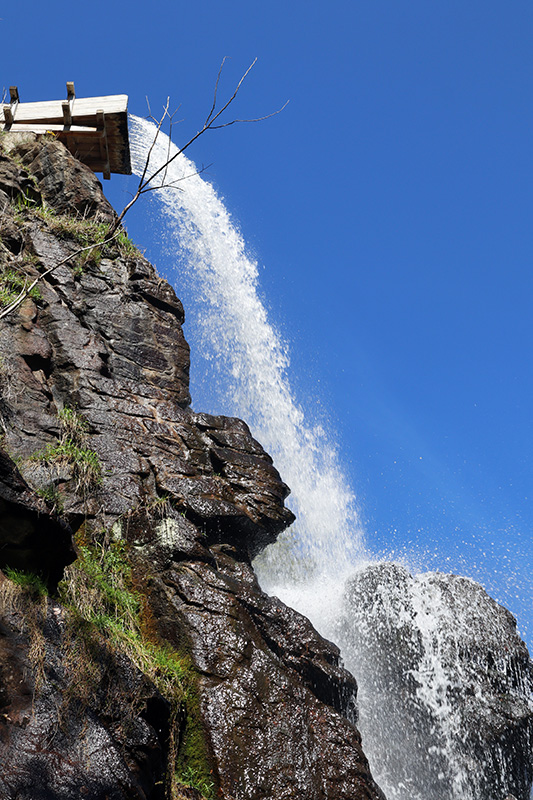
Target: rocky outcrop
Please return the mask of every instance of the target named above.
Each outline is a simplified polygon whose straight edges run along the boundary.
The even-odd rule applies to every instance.
[[[10,383],[10,398],[3,398],[7,416],[20,421],[5,428],[4,445],[18,456],[24,476],[40,488],[52,483],[60,494],[66,517],[72,521],[98,519],[104,507],[109,522],[140,505],[146,506],[162,497],[171,498],[188,517],[199,523],[211,542],[230,540],[252,556],[291,522],[293,516],[282,504],[288,492],[268,456],[241,421],[191,412],[188,382],[189,350],[182,331],[183,309],[172,288],[157,276],[150,264],[122,237],[121,242],[84,260],[59,266],[40,287],[40,300],[29,298],[16,314],[7,317],[0,333],[3,378]],[[64,259],[92,238],[105,237],[105,230],[88,218],[107,219],[111,213],[92,171],[75,161],[59,142],[46,143],[38,156],[39,145],[25,141],[13,152],[32,168],[39,163],[37,190],[45,198],[58,160],[58,174],[67,173],[60,185],[78,185],[77,201],[85,216],[38,215],[21,205],[17,226],[6,210],[3,225],[8,232],[2,252],[5,269],[19,269],[32,276]],[[34,457],[61,439],[61,411],[74,408],[87,427],[88,439],[101,464],[101,485],[89,495],[76,485],[66,459],[54,468]],[[22,239],[15,255],[10,247],[14,225]],[[25,192],[26,171],[21,169],[21,192]],[[69,177],[64,163],[70,161],[74,175]],[[78,183],[78,173],[83,172],[86,181]],[[63,208],[54,194],[56,207]]]
[[[345,599],[345,616],[339,634],[345,646],[345,656],[357,675],[361,692],[361,727],[365,731],[365,720],[372,720],[365,741],[383,788],[392,787],[398,800],[438,800],[459,797],[502,800],[509,795],[517,800],[528,800],[533,773],[532,752],[533,736],[533,666],[526,647],[517,634],[515,617],[489,597],[480,585],[467,578],[432,572],[414,576],[397,564],[382,564],[365,568],[349,582]]]
[[[5,303],[30,279],[64,260],[17,309],[0,323],[0,410],[5,454],[21,509],[42,538],[36,551],[34,532],[18,550],[16,565],[7,556],[0,565],[38,574],[52,594],[46,599],[40,583],[3,581],[3,619],[0,631],[0,797],[5,798],[99,798],[220,797],[228,800],[295,799],[373,800],[382,797],[370,774],[354,722],[355,680],[341,667],[338,648],[321,638],[306,619],[260,591],[250,560],[294,519],[283,503],[288,491],[268,456],[243,421],[191,411],[188,380],[189,350],[182,331],[183,309],[172,288],[160,278],[122,232],[115,241],[79,254],[80,245],[104,241],[113,214],[94,175],[55,141],[6,137],[0,169],[3,209],[0,221],[0,283]],[[75,534],[77,557],[55,592],[59,572],[71,559],[65,525]],[[1,525],[15,506],[0,505]],[[45,540],[50,558],[40,560]]]

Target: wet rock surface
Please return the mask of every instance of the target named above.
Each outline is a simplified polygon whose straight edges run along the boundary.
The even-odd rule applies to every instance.
[[[147,594],[159,634],[179,649],[187,644],[199,674],[201,709],[211,756],[216,766],[216,782],[221,797],[248,800],[263,798],[383,798],[371,777],[354,721],[357,686],[353,677],[341,666],[337,647],[319,636],[306,618],[261,591],[250,563],[239,558],[235,548],[228,544],[210,546],[206,553],[205,540],[186,520],[152,521],[152,531],[136,514],[124,521],[123,537],[134,545],[142,560],[148,555],[161,568],[151,574]]]
[[[193,412],[188,391],[189,351],[182,329],[184,311],[173,290],[124,238],[82,259],[76,251],[113,216],[97,182],[60,144],[27,137],[11,141],[5,156],[4,203],[0,224],[0,278],[16,293],[9,269],[30,279],[71,255],[39,285],[40,296],[30,297],[0,323],[0,418],[7,476],[0,497],[17,492],[19,506],[45,537],[62,568],[71,556],[52,537],[69,525],[76,537],[78,560],[91,565],[75,607],[64,608],[62,602],[15,592],[11,581],[4,581],[0,636],[0,751],[2,800],[93,798],[219,797],[234,800],[301,798],[307,800],[376,800],[383,795],[372,780],[354,721],[356,681],[341,665],[337,648],[319,636],[306,619],[261,591],[250,565],[252,558],[294,519],[283,503],[288,491],[267,454],[241,420]],[[188,691],[177,704],[159,691],[138,665],[151,657],[154,680],[182,664]],[[203,780],[192,774],[197,753],[182,754],[193,726],[201,740]],[[16,567],[48,576],[33,545]],[[93,689],[84,693],[72,675],[73,659]],[[100,614],[88,611],[97,585],[103,607]],[[37,208],[15,201],[30,192]]]
[[[526,647],[518,635],[513,615],[489,597],[480,585],[467,578],[433,572],[414,576],[397,564],[379,564],[363,569],[349,584],[345,600],[345,616],[340,634],[345,645],[345,657],[357,676],[360,688],[361,727],[364,733],[366,717],[373,720],[374,737],[364,737],[368,753],[379,780],[391,800],[467,798],[478,800],[528,799],[533,772],[532,748],[533,742],[533,665]]]
[[[90,693],[82,684],[82,665],[76,646],[66,630],[61,605],[45,599],[36,600],[22,594],[16,595],[0,572],[0,753],[2,768],[0,772],[0,797],[4,800],[50,800],[71,800],[75,797],[106,798],[110,800],[163,800],[165,795],[161,783],[167,754],[168,704],[151,683],[130,663],[121,661],[102,645],[94,654],[102,678]],[[77,692],[70,673],[76,673],[80,684]]]

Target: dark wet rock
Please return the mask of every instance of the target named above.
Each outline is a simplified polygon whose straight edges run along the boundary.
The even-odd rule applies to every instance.
[[[182,330],[184,311],[173,290],[133,246],[117,243],[81,260],[79,234],[91,236],[90,221],[114,219],[96,178],[60,145],[31,135],[1,140],[18,160],[6,168],[0,198],[4,206],[0,228],[0,277],[8,267],[31,279],[65,260],[40,283],[40,297],[28,298],[0,323],[0,425],[6,458],[2,509],[16,509],[16,520],[1,530],[9,537],[29,520],[41,537],[30,536],[23,568],[48,558],[60,573],[68,560],[56,511],[76,535],[78,557],[61,588],[61,601],[41,598],[35,587],[22,590],[9,581],[0,581],[0,788],[1,800],[127,800],[162,800],[175,780],[174,796],[199,800],[212,789],[220,800],[380,800],[383,796],[372,780],[354,721],[357,684],[340,663],[338,648],[320,637],[305,618],[261,592],[250,564],[253,557],[294,519],[283,503],[289,491],[266,453],[241,420],[192,411],[189,392],[189,349]],[[30,184],[35,188],[35,201],[55,208],[55,216],[12,204]],[[157,682],[170,667],[177,670],[173,688]],[[13,550],[6,547],[2,566],[15,566]]]
[[[0,188],[5,191],[4,182],[11,193],[17,190],[17,184],[26,179],[22,186],[25,194],[32,193],[32,197],[37,195],[33,181],[25,178],[30,172],[38,187],[38,196],[59,213],[76,214],[83,218],[97,217],[101,221],[112,222],[115,218],[115,212],[103,195],[101,185],[93,172],[85,165],[73,158],[61,143],[52,139],[46,140],[32,133],[13,134],[4,139],[3,146],[10,156],[19,160],[27,170],[22,170],[19,179],[2,179],[2,160],[0,160]],[[2,156],[5,162],[13,164],[6,156]]]
[[[381,792],[373,782],[354,721],[356,681],[339,663],[339,649],[319,636],[307,619],[261,591],[250,565],[235,560],[227,547],[214,547],[215,564],[186,561],[173,564],[151,582],[150,606],[154,609],[162,636],[180,646],[185,635],[200,674],[202,714],[222,796],[238,800],[291,797],[295,800],[313,798],[383,798]]]
[[[40,488],[52,483],[61,491],[68,518],[73,523],[95,519],[104,505],[109,521],[166,495],[203,528],[210,542],[231,541],[250,557],[285,528],[293,516],[282,504],[288,492],[269,458],[240,420],[196,414],[189,409],[189,349],[182,332],[183,309],[172,288],[158,277],[150,264],[136,251],[122,255],[118,248],[97,262],[89,260],[78,273],[71,262],[60,267],[41,286],[42,301],[36,303],[29,297],[0,329],[0,355],[9,366],[12,388],[8,414],[25,418],[21,427],[10,426],[6,433],[6,442],[21,459],[20,470]],[[103,485],[89,494],[73,491],[69,475],[55,469],[39,470],[30,458],[60,436],[58,413],[65,407],[76,408],[91,432],[88,444],[101,461]],[[18,228],[23,240],[20,250],[31,252],[37,260],[26,269],[31,276],[67,258],[77,247],[66,224],[61,237],[57,234],[58,223],[27,214],[27,222]],[[74,163],[73,183],[77,185],[78,164],[60,144],[47,142],[44,146],[47,164],[61,152],[61,165]],[[16,149],[33,165],[40,145],[29,141]],[[95,207],[101,212],[106,202],[99,188],[93,186]],[[11,246],[13,222],[8,219],[5,247]]]
[[[414,576],[397,564],[380,564],[365,568],[350,583],[346,594],[344,623],[339,634],[346,646],[345,657],[359,679],[361,727],[365,733],[365,721],[370,718],[372,734],[365,737],[365,747],[382,787],[395,787],[395,797],[440,800],[444,797],[470,797],[481,800],[501,800],[509,794],[520,800],[528,800],[533,773],[532,753],[533,737],[533,664],[518,634],[513,615],[489,597],[480,585],[467,578],[432,572]]]
[[[59,604],[44,600],[33,606],[28,598],[6,595],[6,579],[0,574],[0,751],[2,768],[0,772],[0,797],[4,800],[69,800],[76,797],[118,800],[164,800],[164,792],[161,780],[166,764],[169,705],[151,683],[132,664],[118,658],[101,644],[95,643],[94,655],[102,678],[94,693],[76,694],[68,671],[82,675],[83,664],[66,630],[63,612]]]
[[[44,502],[29,486],[23,479],[13,462],[5,452],[0,449],[0,570],[8,566],[14,569],[27,571],[41,575],[54,588],[62,576],[64,567],[76,558],[72,542],[71,531],[68,526],[48,510]]]
[[[6,155],[0,154],[0,189],[4,195],[15,200],[23,198],[30,203],[40,203],[41,199],[40,194],[36,187],[36,183],[26,170],[17,164],[10,158]]]

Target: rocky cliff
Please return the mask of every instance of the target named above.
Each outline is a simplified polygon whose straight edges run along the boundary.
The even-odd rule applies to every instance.
[[[384,797],[371,777],[354,721],[356,683],[341,665],[337,647],[320,637],[305,618],[260,591],[250,560],[293,520],[283,502],[288,492],[270,459],[242,421],[192,411],[188,387],[189,351],[182,329],[184,314],[180,300],[123,233],[106,243],[114,215],[94,175],[53,139],[5,134],[0,143],[0,302],[4,308],[37,276],[62,261],[0,325],[0,799],[5,800],[195,798],[337,800],[374,800]]]
[[[533,663],[517,632],[516,621],[508,611],[491,599],[481,586],[469,578],[439,573],[412,575],[401,565],[384,563],[367,566],[347,582],[343,616],[338,629],[344,655],[357,676],[361,688],[360,719],[362,728],[368,719],[374,722],[364,740],[376,766],[377,778],[391,800],[442,800],[446,798],[463,800],[529,800],[533,775]]]

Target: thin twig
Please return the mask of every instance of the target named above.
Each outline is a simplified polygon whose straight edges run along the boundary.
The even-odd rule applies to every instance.
[[[230,126],[236,123],[240,123],[257,122],[265,120],[271,117],[275,116],[283,111],[290,101],[288,99],[281,108],[264,116],[256,118],[242,118],[244,119],[237,118],[230,121],[229,122],[214,126],[212,124],[210,127],[211,130],[215,130]]]
[[[215,110],[217,101],[217,95],[218,87],[222,70],[227,59],[227,56],[224,56],[219,69],[214,89],[213,103],[209,113],[204,124],[204,128],[207,126],[211,118],[211,117]]]
[[[240,79],[232,95],[216,114],[210,113],[204,126],[164,164],[153,173],[146,183],[148,183],[169,167],[169,164],[173,162],[176,158],[192,145],[205,131],[219,127],[225,126],[214,126],[214,124],[235,99],[244,81],[257,61],[256,57]],[[164,113],[155,136],[158,135],[165,116]],[[133,203],[134,200],[120,216],[120,220]],[[143,170],[143,180],[147,170]],[[141,189],[138,196],[143,193]],[[278,111],[269,116],[279,113]]]

